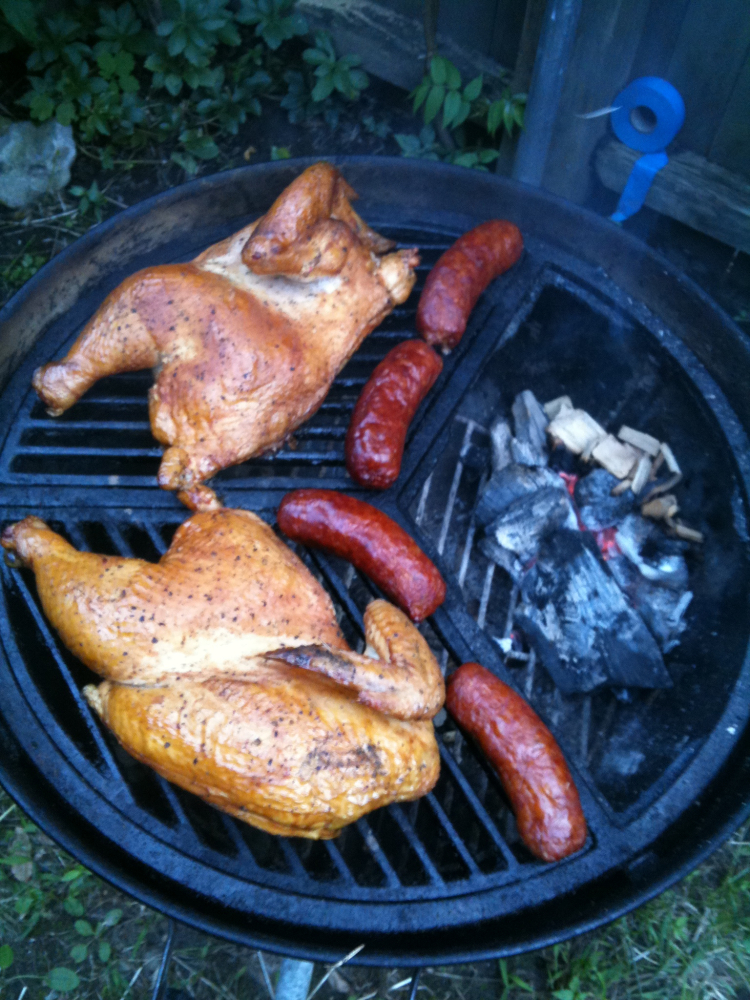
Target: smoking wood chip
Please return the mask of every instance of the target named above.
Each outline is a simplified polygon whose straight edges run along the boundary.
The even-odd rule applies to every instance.
[[[631,486],[633,494],[637,495],[645,486],[649,478],[652,463],[648,453],[641,456],[638,462]]]
[[[661,446],[660,442],[652,436],[627,426],[623,425],[620,429],[618,436],[620,440],[637,448],[653,458],[659,453]]]
[[[700,531],[691,528],[679,521],[672,520],[671,518],[667,518],[667,523],[669,527],[674,533],[678,537],[684,540],[700,544],[704,541],[704,536]]]
[[[630,478],[626,478],[619,483],[612,489],[611,496],[616,497],[625,493],[628,489],[632,487],[633,480]]]
[[[543,408],[548,420],[553,421],[564,410],[574,410],[572,401],[569,396],[565,395],[545,403]]]
[[[660,450],[667,465],[667,467],[672,474],[681,476],[681,470],[671,449],[667,443],[661,443]]]
[[[606,435],[594,448],[591,454],[594,460],[619,479],[625,479],[631,473],[639,458],[639,452],[629,445],[619,441],[612,435]]]
[[[681,471],[672,475],[666,480],[654,486],[643,499],[644,504],[648,502],[654,498],[669,491],[681,481],[682,477]]]
[[[679,509],[676,497],[672,494],[669,494],[657,497],[643,504],[641,508],[641,512],[643,516],[659,520],[663,519],[667,520],[673,517],[677,513]]]
[[[588,447],[596,444],[597,440],[606,437],[606,432],[589,414],[582,410],[572,409],[562,409],[549,425],[547,431],[553,441],[560,441],[569,451],[579,455],[586,451]]]

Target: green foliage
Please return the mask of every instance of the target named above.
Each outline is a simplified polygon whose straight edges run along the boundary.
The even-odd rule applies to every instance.
[[[302,52],[304,61],[314,67],[315,84],[311,92],[313,102],[320,102],[326,99],[335,91],[350,100],[356,100],[369,83],[367,75],[359,68],[361,61],[359,56],[349,55],[338,58],[330,34],[324,31],[318,31],[315,36],[315,46]]]
[[[271,146],[271,160],[276,161],[285,159],[289,159],[291,155],[290,150],[286,147]]]
[[[428,71],[412,94],[414,114],[422,110],[425,126],[418,136],[401,134],[395,136],[404,156],[438,159],[457,165],[484,170],[499,156],[498,150],[486,144],[495,139],[500,126],[510,135],[516,127],[522,127],[526,94],[513,94],[507,86],[499,94],[496,83],[487,84],[481,74],[464,85],[460,71],[451,61],[438,54],[431,59]]]
[[[71,186],[70,193],[79,199],[78,211],[81,216],[85,216],[91,208],[98,222],[102,221],[102,212],[108,200],[104,192],[100,190],[95,179],[87,190],[80,186]]]
[[[240,24],[255,25],[255,34],[262,39],[271,50],[276,51],[283,42],[306,34],[308,30],[307,24],[303,16],[293,11],[294,0],[242,0],[241,8],[236,17]]]
[[[61,993],[68,993],[77,988],[80,984],[80,980],[77,974],[71,969],[64,967],[56,967],[47,975],[47,983],[51,989]]]
[[[219,155],[217,137],[236,134],[249,116],[260,116],[263,96],[279,97],[293,122],[321,112],[334,125],[338,115],[337,100],[356,100],[368,82],[356,56],[338,56],[328,33],[320,32],[305,53],[294,39],[307,33],[307,25],[291,0],[131,0],[114,5],[90,4],[77,0],[0,0],[0,52],[19,47],[25,50],[29,83],[17,102],[36,123],[53,119],[73,127],[77,141],[95,145],[103,170],[113,169],[117,161],[127,168],[134,151],[158,143],[172,143],[171,160],[191,175]],[[82,213],[93,209],[99,219],[102,206],[96,191],[82,199]]]
[[[13,964],[14,958],[13,948],[7,944],[0,945],[0,970],[6,970]]]

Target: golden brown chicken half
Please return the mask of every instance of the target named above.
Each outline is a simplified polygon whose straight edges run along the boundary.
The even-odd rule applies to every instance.
[[[188,491],[183,498],[190,505],[190,492],[221,469],[277,447],[319,408],[335,377],[364,339],[411,291],[419,258],[415,249],[386,254],[394,245],[368,228],[349,204],[356,194],[334,167],[324,161],[308,168],[286,188],[265,216],[205,251],[191,263],[150,267],[131,276],[109,295],[63,360],[38,368],[32,383],[51,414],[57,416],[74,404],[99,378],[119,372],[154,367],[157,379],[149,394],[151,428],[158,441],[167,445],[157,479],[164,489]]]
[[[442,705],[445,691],[440,670],[422,635],[403,613],[383,600],[371,602],[365,613],[366,655],[352,652],[342,637],[329,596],[297,557],[257,515],[241,510],[224,509],[194,514],[182,525],[159,563],[79,552],[37,517],[28,517],[5,530],[1,545],[35,573],[41,604],[66,646],[105,681],[85,688],[85,696],[127,751],[168,779],[227,812],[269,832],[313,838],[332,838],[346,825],[380,805],[417,798],[432,789],[439,774],[439,757],[431,719]]]

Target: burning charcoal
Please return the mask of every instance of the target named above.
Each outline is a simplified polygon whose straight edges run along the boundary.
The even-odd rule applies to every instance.
[[[511,443],[511,448],[514,460],[520,464],[540,466],[546,465],[548,456],[546,438],[548,420],[541,406],[532,392],[527,390],[518,395],[514,401],[512,408],[515,427],[515,437]]]
[[[688,585],[688,569],[684,557],[678,552],[672,551],[677,543],[671,542],[654,526],[636,514],[631,514],[619,525],[615,538],[620,551],[637,569],[642,576],[649,581],[671,589],[679,593],[685,591]]]
[[[612,495],[612,490],[617,488],[619,481],[604,469],[598,468],[579,480],[575,488],[575,500],[579,507],[579,515],[585,527],[592,531],[598,531],[618,525],[633,510],[634,498],[630,492],[617,496]]]
[[[498,544],[493,537],[488,535],[482,538],[479,543],[480,548],[490,560],[504,569],[516,583],[520,583],[525,571],[524,565],[515,553]]]
[[[492,472],[496,473],[512,462],[511,451],[511,442],[512,434],[509,422],[499,416],[494,420],[490,429],[492,452]]]
[[[545,467],[532,467],[513,463],[494,473],[481,494],[475,513],[475,521],[483,527],[487,525],[519,497],[532,493],[544,487],[552,487],[567,494],[567,489],[564,481],[558,474]]]
[[[654,458],[658,455],[661,447],[660,442],[652,436],[624,425],[620,429],[618,436],[621,441],[628,444]]]
[[[568,494],[555,487],[545,487],[533,493],[517,498],[490,524],[486,531],[486,537],[491,537],[499,546],[516,554],[525,565],[536,555],[540,540],[552,531],[569,521],[572,509]]]
[[[557,398],[546,403],[543,407],[545,413],[549,421],[553,421],[563,410],[570,410],[574,409],[572,401],[570,397],[566,395]]]
[[[625,479],[631,472],[639,459],[639,453],[632,447],[619,441],[612,435],[606,435],[603,440],[599,441],[591,451],[592,458],[619,479]]]
[[[621,589],[632,605],[641,616],[664,653],[669,651],[679,644],[679,638],[687,626],[683,619],[684,614],[692,598],[692,592],[684,590],[681,592],[647,579],[626,556],[622,555],[608,559],[608,567]],[[682,557],[665,557],[673,559]]]
[[[562,409],[549,425],[547,431],[554,443],[558,441],[575,454],[579,455],[591,448],[600,440],[606,437],[606,432],[589,414],[582,410],[576,409],[570,410]]]
[[[522,585],[523,600],[516,617],[554,681],[565,694],[592,690],[605,683],[620,687],[658,688],[672,685],[656,642],[639,615],[630,605],[600,557],[594,539],[586,533],[560,529],[543,540],[537,560],[524,577]]]

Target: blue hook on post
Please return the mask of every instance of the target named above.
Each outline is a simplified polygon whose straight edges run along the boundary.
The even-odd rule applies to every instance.
[[[615,109],[611,116],[611,124],[617,138],[626,145],[644,154],[634,164],[621,196],[616,210],[609,218],[619,223],[636,213],[642,206],[655,176],[668,162],[666,147],[678,133],[684,121],[685,109],[681,95],[669,82],[657,77],[642,77],[630,83],[614,100]]]

